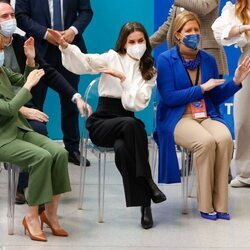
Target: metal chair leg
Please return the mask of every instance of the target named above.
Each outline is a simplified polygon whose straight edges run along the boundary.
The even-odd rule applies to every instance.
[[[14,233],[14,221],[15,205],[15,201],[17,186],[19,173],[19,169],[18,167],[11,164],[8,164],[8,208],[7,212],[8,222],[8,233],[9,235],[13,235]]]
[[[85,184],[86,170],[87,152],[87,138],[85,139],[82,138],[80,141],[80,155],[81,157],[83,154],[84,151],[84,160],[83,160],[82,156],[80,160],[80,181],[79,196],[78,205],[78,209],[83,209],[83,204],[84,194]]]

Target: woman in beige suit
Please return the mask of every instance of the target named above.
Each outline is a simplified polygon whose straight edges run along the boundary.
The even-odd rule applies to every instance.
[[[198,15],[201,22],[201,36],[200,49],[202,49],[214,56],[216,60],[220,75],[224,75],[228,74],[228,69],[226,56],[223,47],[217,43],[214,37],[211,27],[212,24],[218,15],[220,0],[174,0],[174,5],[167,20],[159,28],[150,38],[150,43],[153,48],[160,44],[166,40],[168,44],[168,49],[174,46],[172,30],[173,26],[173,22],[177,14],[178,14],[185,9],[192,12],[196,13]]]

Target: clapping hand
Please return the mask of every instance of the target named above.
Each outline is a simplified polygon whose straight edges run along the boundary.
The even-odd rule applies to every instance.
[[[27,59],[26,64],[33,67],[35,66],[35,62],[34,57],[35,59],[35,52],[34,39],[35,38],[31,37],[27,39],[24,44],[24,52],[26,56]]]
[[[242,82],[248,75],[250,71],[250,57],[248,56],[246,56],[243,60],[238,66],[235,71],[233,81],[234,79],[234,82],[238,85],[240,85]]]
[[[30,73],[27,78],[26,82],[23,87],[29,90],[38,83],[40,79],[45,73],[43,69],[36,69],[31,72]]]

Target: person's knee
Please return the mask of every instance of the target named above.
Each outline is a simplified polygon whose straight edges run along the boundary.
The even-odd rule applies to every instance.
[[[202,151],[206,152],[210,151],[215,150],[216,146],[216,142],[214,138],[211,136],[208,136],[204,137],[200,138],[200,139],[196,146],[197,149],[201,149]]]
[[[127,117],[125,123],[124,128],[126,132],[131,133],[135,131],[137,131],[137,130],[142,128],[142,125],[137,120],[133,118]]]
[[[57,157],[65,161],[68,161],[68,151],[64,149],[64,148],[59,145],[58,146],[56,152]]]

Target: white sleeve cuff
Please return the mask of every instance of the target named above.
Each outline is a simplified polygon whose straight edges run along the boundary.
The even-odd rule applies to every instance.
[[[80,93],[75,93],[72,98],[71,101],[75,103],[76,103],[76,101],[77,99],[82,97]]]

